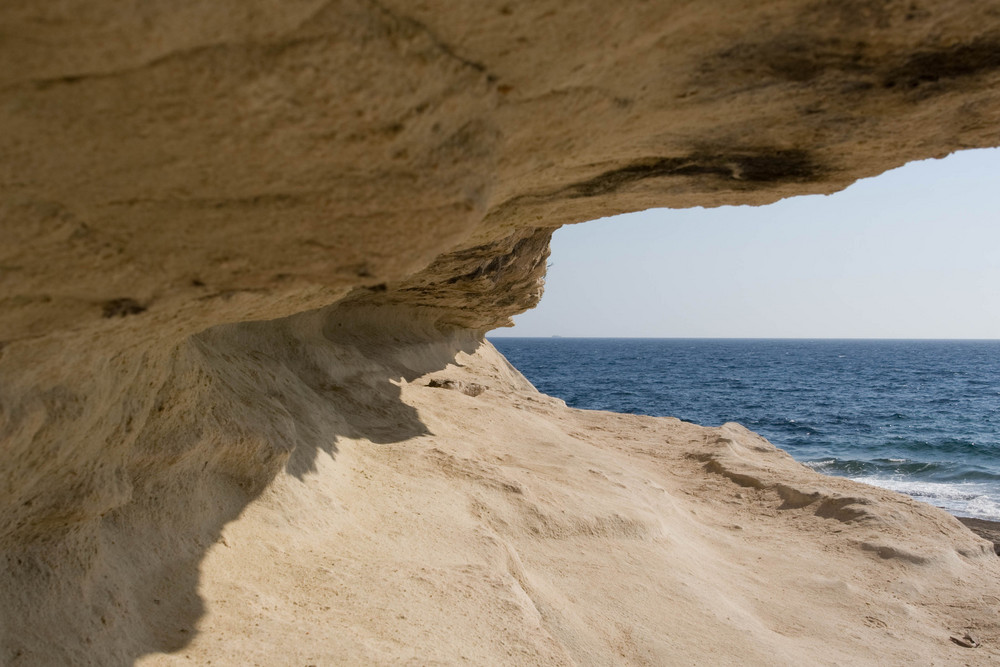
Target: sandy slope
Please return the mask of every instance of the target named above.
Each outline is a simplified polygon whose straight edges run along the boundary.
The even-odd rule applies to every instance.
[[[989,664],[1000,658],[1000,561],[989,546],[946,513],[895,494],[814,473],[737,424],[709,429],[674,420],[574,410],[533,390],[487,342],[441,370],[400,382],[399,401],[366,414],[381,441],[345,436],[301,475],[283,473],[223,531],[201,564],[198,590],[206,613],[188,630],[191,642],[172,653],[147,655],[139,664],[492,664]],[[978,649],[960,648],[948,637],[971,630],[984,644]],[[410,408],[425,430],[412,437]],[[427,387],[432,378],[450,387]]]

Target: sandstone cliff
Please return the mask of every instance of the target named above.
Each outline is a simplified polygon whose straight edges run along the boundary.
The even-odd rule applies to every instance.
[[[0,287],[0,543],[7,567],[0,575],[0,661],[16,664],[127,664],[135,660],[192,662],[537,661],[851,661],[873,644],[894,663],[915,659],[987,661],[999,655],[997,561],[980,541],[946,515],[882,492],[817,478],[737,427],[711,431],[675,422],[578,413],[538,394],[481,339],[484,332],[538,302],[551,230],[565,224],[648,207],[767,203],[801,193],[827,193],[911,160],[1000,143],[1000,6],[988,1],[573,2],[230,1],[210,3],[11,0],[0,7]],[[958,649],[947,636],[973,624],[985,640],[981,649]],[[459,391],[426,386],[437,377]]]

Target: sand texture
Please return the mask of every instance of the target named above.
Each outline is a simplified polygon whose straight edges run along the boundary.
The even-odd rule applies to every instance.
[[[482,334],[539,302],[551,234],[558,226],[643,208],[764,204],[794,195],[831,192],[909,161],[1000,143],[1000,9],[993,0],[925,1],[778,0],[773,2],[404,2],[400,0],[8,1],[0,6],[0,546],[0,665],[483,663],[822,664],[988,664],[997,659],[998,560],[989,545],[946,514],[890,493],[818,476],[737,425],[710,430],[674,421],[575,411],[539,394],[486,343]],[[968,631],[983,645],[965,649],[948,638]]]
[[[511,370],[488,343],[439,371],[375,391],[386,399],[365,420],[365,429],[381,429],[374,438],[341,425],[335,450],[319,451],[308,472],[281,475],[257,501],[213,537],[201,566],[202,615],[172,615],[174,633],[186,628],[194,639],[171,656],[149,656],[139,664],[318,664],[427,663],[518,664],[988,664],[1000,658],[1000,561],[988,543],[972,535],[947,513],[885,491],[817,475],[742,427],[703,428],[676,420],[573,410],[536,392]],[[961,648],[948,639],[970,632],[985,645],[977,649]],[[304,377],[290,376],[281,393],[299,395]],[[316,338],[309,354],[329,354],[329,345]],[[434,379],[452,382],[453,389],[428,386]],[[461,389],[475,384],[484,391],[473,397]]]

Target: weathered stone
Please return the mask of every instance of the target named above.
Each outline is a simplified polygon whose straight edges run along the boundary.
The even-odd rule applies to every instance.
[[[390,443],[429,432],[394,385],[444,367],[540,298],[550,233],[561,225],[654,206],[760,205],[798,194],[828,193],[910,161],[1000,143],[1000,9],[995,2],[788,0],[776,2],[506,2],[259,0],[203,3],[9,0],[0,10],[0,443],[0,541],[8,566],[0,584],[5,613],[0,662],[24,655],[51,661],[111,663],[186,645],[184,631],[157,626],[159,617],[198,619],[197,564],[224,526],[283,471],[302,477],[345,436]]]

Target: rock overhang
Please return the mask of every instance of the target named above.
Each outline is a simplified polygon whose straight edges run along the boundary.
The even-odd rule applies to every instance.
[[[13,586],[13,608],[59,609],[61,587],[87,586],[116,562],[103,554],[137,544],[135,581],[110,586],[126,603],[122,628],[140,623],[142,605],[160,599],[143,581],[182,551],[190,559],[284,468],[301,478],[314,469],[319,452],[335,455],[337,439],[359,437],[382,443],[429,433],[413,409],[400,407],[400,382],[443,367],[459,352],[473,352],[483,333],[538,303],[551,231],[562,225],[644,208],[764,204],[799,194],[828,193],[906,162],[1000,143],[1000,12],[992,2],[657,2],[544,4],[365,1],[229,2],[179,8],[174,3],[46,4],[16,0],[0,10],[6,38],[0,43],[0,224],[5,242],[0,248],[0,442],[7,461],[0,483],[0,539],[22,575],[50,600]],[[225,501],[190,531],[184,521],[214,484]],[[81,642],[95,620],[84,614],[65,623]],[[185,643],[174,635],[138,643],[165,650]],[[106,650],[128,654],[126,631]]]

